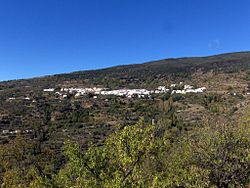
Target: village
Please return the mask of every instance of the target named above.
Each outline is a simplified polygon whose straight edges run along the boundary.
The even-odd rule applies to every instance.
[[[194,86],[189,85],[185,85],[181,82],[178,84],[172,84],[168,87],[164,86],[160,86],[153,90],[143,89],[121,89],[111,90],[108,88],[100,88],[96,87],[90,88],[62,88],[58,89],[52,88],[47,88],[43,89],[44,94],[45,93],[53,93],[58,97],[65,99],[72,95],[76,98],[89,94],[92,94],[94,99],[97,99],[99,95],[100,96],[115,96],[119,97],[130,98],[147,99],[151,98],[153,94],[162,94],[166,93],[173,94],[180,94],[184,95],[189,93],[193,93],[196,94],[205,92],[207,90],[206,87],[195,88]],[[7,101],[21,100],[32,101],[30,102],[34,103],[37,101],[27,96],[25,96],[20,98],[12,97],[8,97]]]
[[[190,93],[196,93],[194,94],[202,93],[206,91],[205,87],[196,88],[190,85],[184,84],[182,82],[178,84],[170,84],[168,87],[164,86],[159,86],[155,89],[146,89],[142,88],[138,89],[118,89],[112,90],[108,88],[95,87],[77,88],[70,87],[68,88],[47,88],[43,89],[44,95],[48,95],[56,98],[61,100],[66,99],[70,97],[78,98],[83,97],[89,95],[94,99],[103,96],[113,96],[131,99],[151,99],[153,95],[170,93],[168,94],[179,94],[184,95]],[[30,129],[25,130],[17,129],[3,129],[0,131],[0,135],[4,137],[9,135],[26,134],[32,134],[34,130]],[[36,99],[29,95],[26,95],[17,97],[13,96],[6,99],[7,102],[18,101],[25,101],[29,103],[37,103]]]
[[[92,94],[94,98],[98,98],[99,95],[109,96],[113,95],[114,96],[129,98],[151,98],[152,93],[153,94],[162,94],[166,93],[175,94],[182,94],[184,95],[188,93],[202,93],[206,91],[206,87],[194,88],[193,86],[189,85],[185,85],[181,82],[180,84],[171,84],[169,88],[165,86],[160,86],[153,90],[143,89],[121,89],[111,90],[108,88],[99,88],[95,87],[91,88],[61,88],[60,91],[57,91],[53,88],[44,89],[43,91],[46,92],[55,92],[55,95],[59,96],[63,98],[67,98],[69,95],[73,95],[77,98],[88,94]]]

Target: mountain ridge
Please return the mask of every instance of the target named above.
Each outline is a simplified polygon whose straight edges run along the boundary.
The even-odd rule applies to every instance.
[[[147,62],[140,64],[122,65],[100,69],[83,71],[79,71],[68,73],[58,74],[28,79],[23,79],[0,82],[0,90],[4,90],[10,88],[22,90],[26,87],[30,87],[35,90],[40,90],[44,88],[78,87],[94,87],[96,86],[114,89],[119,88],[153,88],[158,85],[168,84],[165,82],[180,82],[192,80],[195,74],[204,75],[209,72],[213,72],[213,74],[222,73],[236,73],[250,69],[250,51],[246,51],[242,52],[229,53],[203,57],[193,57],[173,58]]]
[[[168,63],[176,63],[181,61],[200,60],[215,60],[215,61],[220,59],[223,60],[223,58],[227,58],[231,57],[234,61],[234,58],[238,58],[242,55],[246,55],[250,57],[250,51],[242,51],[238,52],[234,52],[224,53],[206,56],[196,56],[186,57],[170,58],[148,61],[142,63],[128,64],[112,66],[104,68],[87,70],[82,70],[69,72],[54,74],[51,75],[37,76],[29,78],[23,78],[19,79],[7,80],[0,81],[0,83],[16,81],[22,81],[34,79],[42,79],[47,77],[62,76],[66,76],[72,74],[80,74],[96,72],[109,71],[109,70],[116,71],[120,69],[132,68],[142,66],[157,65],[161,64],[160,65]],[[219,59],[214,59],[217,58]]]

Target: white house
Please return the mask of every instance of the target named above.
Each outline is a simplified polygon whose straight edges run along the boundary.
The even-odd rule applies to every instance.
[[[49,89],[45,89],[42,91],[47,92],[54,92],[56,90],[53,88],[47,88]]]

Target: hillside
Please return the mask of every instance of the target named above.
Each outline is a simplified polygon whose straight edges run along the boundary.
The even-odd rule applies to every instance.
[[[27,85],[35,85],[39,87],[53,87],[56,85],[62,84],[67,81],[67,82],[71,82],[78,81],[81,83],[90,84],[105,84],[104,80],[108,79],[115,80],[117,85],[121,84],[125,86],[128,84],[142,84],[148,80],[154,81],[159,78],[172,79],[172,80],[179,79],[184,79],[188,76],[190,76],[196,72],[199,71],[206,73],[210,71],[226,73],[235,72],[248,69],[250,65],[250,52],[240,52],[236,53],[231,53],[205,57],[182,58],[172,59],[168,59],[151,62],[139,64],[120,66],[97,70],[89,71],[83,71],[75,72],[67,74],[61,74],[57,75],[31,79],[2,82],[1,85],[2,88],[7,86],[12,87],[21,87]],[[138,83],[130,83],[134,81]]]
[[[168,59],[141,64],[120,66],[97,70],[89,71],[82,71],[65,74],[22,80],[9,81],[0,83],[1,114],[6,118],[10,116],[24,115],[30,117],[43,117],[42,124],[47,125],[50,121],[44,123],[44,115],[48,113],[48,118],[58,111],[69,111],[76,114],[73,103],[81,103],[80,108],[84,109],[88,106],[94,108],[102,113],[111,106],[115,106],[122,102],[125,105],[131,105],[130,102],[117,98],[112,103],[104,100],[94,100],[93,97],[87,96],[79,99],[72,97],[63,100],[50,94],[42,92],[46,88],[55,88],[55,90],[60,90],[60,88],[69,88],[73,87],[77,88],[96,87],[113,89],[136,88],[154,89],[160,86],[169,86],[174,83],[178,83],[189,84],[198,87],[207,87],[207,93],[211,93],[220,94],[222,99],[229,93],[237,93],[241,95],[246,94],[248,84],[250,77],[250,52],[239,52],[206,57],[183,58],[173,59]],[[26,127],[26,118],[20,116],[20,121],[13,117],[11,121],[4,120],[0,127],[12,125],[18,126],[20,124]],[[15,98],[20,99],[29,98],[37,102],[29,104],[29,101],[22,100],[16,101],[8,101],[9,98]],[[139,119],[137,112],[130,112],[132,118]],[[119,121],[121,122],[127,118],[124,114],[124,118]],[[136,100],[131,102],[136,103],[141,102]],[[153,101],[145,101],[151,103]],[[12,123],[14,120],[18,122]]]
[[[78,146],[86,151],[92,143],[96,146],[102,146],[110,135],[112,139],[116,138],[115,132],[123,131],[125,127],[130,127],[133,131],[133,124],[139,123],[155,126],[159,126],[154,134],[158,140],[167,131],[171,136],[171,143],[189,132],[194,133],[197,129],[209,124],[215,125],[236,124],[245,113],[250,103],[250,52],[239,52],[206,57],[168,59],[140,64],[120,66],[90,71],[82,71],[30,79],[8,81],[0,83],[0,134],[1,148],[5,148],[2,154],[11,146],[18,147],[19,139],[26,139],[31,143],[35,143],[36,150],[47,156],[52,156],[49,160],[53,165],[52,172],[56,173],[65,165],[67,158],[62,152],[64,143],[67,139],[80,145]],[[25,167],[30,166],[25,163]],[[1,176],[0,181],[3,181]]]

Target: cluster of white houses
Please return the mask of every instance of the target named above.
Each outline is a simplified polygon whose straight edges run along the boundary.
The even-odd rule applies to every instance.
[[[31,133],[34,131],[30,129],[26,129],[28,130],[2,130],[2,134],[6,135],[7,134],[24,134]]]
[[[206,87],[196,88],[196,89],[192,86],[188,85],[184,85],[184,88],[181,90],[172,90],[172,94],[176,93],[179,94],[196,93],[202,93],[206,91]]]
[[[29,97],[17,97],[19,98],[13,97],[11,97],[6,100],[8,101],[21,100],[32,101],[34,103],[37,101],[35,100],[34,100]]]
[[[154,94],[166,93],[177,94],[198,93],[202,93],[206,91],[206,87],[196,88],[192,87],[194,86],[188,85],[182,85],[181,89],[177,89],[175,88],[179,85],[177,84],[171,84],[169,89],[165,86],[160,86],[154,90],[140,89],[123,89],[111,90],[107,88],[99,88],[95,87],[91,88],[61,88],[60,91],[56,91],[55,94],[63,98],[67,98],[69,93],[70,94],[76,96],[74,97],[79,97],[90,93],[94,95],[96,99],[98,95],[111,95],[130,98],[147,98]],[[44,89],[44,92],[54,92],[55,90],[54,88],[50,88],[48,89]]]
[[[184,85],[182,83],[178,84],[171,84],[169,88],[165,86],[160,86],[157,88],[153,90],[143,89],[123,89],[111,90],[108,88],[99,88],[95,87],[91,88],[62,88],[59,90],[52,88],[43,89],[44,92],[47,93],[55,92],[56,95],[61,97],[62,98],[66,98],[70,95],[74,95],[76,97],[80,97],[90,93],[94,95],[94,98],[97,98],[98,95],[110,96],[110,95],[129,98],[149,98],[153,94],[162,94],[166,93],[175,94],[200,93],[202,93],[206,91],[206,87],[194,88],[193,86],[189,85]],[[21,97],[17,98],[13,97],[11,97],[7,99],[7,101],[20,100],[32,101],[35,104],[36,100],[34,100],[29,97]],[[175,89],[177,88],[183,88],[181,89]]]

